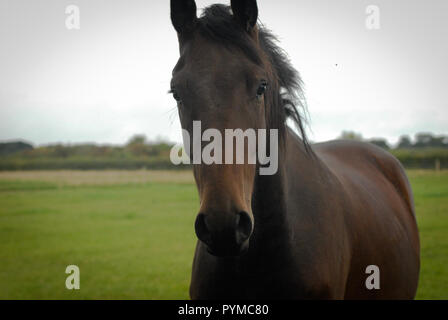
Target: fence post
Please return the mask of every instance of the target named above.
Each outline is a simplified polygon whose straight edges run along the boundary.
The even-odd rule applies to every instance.
[[[435,161],[435,168],[436,172],[439,172],[440,170],[440,160],[437,158]]]

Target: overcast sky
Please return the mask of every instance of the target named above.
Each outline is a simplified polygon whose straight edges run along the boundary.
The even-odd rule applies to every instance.
[[[178,58],[177,38],[169,20],[169,1],[127,0],[0,0],[0,140],[22,139],[38,144],[91,142],[121,144],[137,133],[145,134],[148,138],[164,137],[173,141],[181,141],[180,127],[173,98],[168,94],[171,72]],[[259,0],[259,19],[280,38],[282,47],[287,51],[294,65],[301,73],[305,86],[310,118],[308,132],[312,141],[321,141],[335,138],[344,130],[354,130],[367,138],[384,137],[395,143],[400,135],[427,131],[439,134],[448,134],[447,78],[448,74],[448,0],[297,0]],[[367,5],[377,5],[380,10],[381,26],[380,30],[368,30],[365,25]],[[67,30],[65,9],[70,3],[80,7],[80,30]],[[199,9],[217,1],[197,1]]]

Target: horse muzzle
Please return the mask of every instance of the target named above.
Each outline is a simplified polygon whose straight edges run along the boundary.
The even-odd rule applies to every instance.
[[[249,246],[249,240],[252,234],[254,225],[253,218],[250,214],[244,211],[238,211],[235,213],[213,212],[199,213],[195,223],[195,229],[198,239],[206,245],[209,253],[218,257],[222,257],[239,256],[248,250]]]

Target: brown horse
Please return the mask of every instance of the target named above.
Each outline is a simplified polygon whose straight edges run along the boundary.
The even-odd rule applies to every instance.
[[[195,226],[198,241],[193,266],[190,294],[193,299],[410,299],[415,297],[419,274],[419,239],[411,189],[403,168],[393,156],[373,145],[351,141],[339,141],[310,145],[303,131],[301,115],[296,107],[301,100],[300,78],[271,34],[257,23],[258,11],[256,0],[232,0],[231,7],[216,5],[208,7],[198,19],[194,0],[171,0],[171,20],[177,32],[180,46],[180,58],[174,70],[171,84],[173,96],[177,101],[182,128],[193,136],[193,121],[201,121],[202,130],[213,128],[221,133],[226,129],[278,129],[278,172],[273,175],[260,175],[261,164],[195,164],[193,168],[200,199],[200,209]],[[366,286],[370,265],[378,266],[378,286],[373,288]],[[285,124],[290,119],[298,125],[299,135]]]

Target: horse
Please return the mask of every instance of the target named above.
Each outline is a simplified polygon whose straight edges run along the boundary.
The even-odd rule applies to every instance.
[[[193,261],[190,289],[190,299],[208,300],[230,299],[414,299],[417,290],[420,264],[420,243],[411,187],[403,168],[397,159],[387,152],[371,144],[353,141],[339,141],[311,144],[305,135],[302,81],[285,52],[279,46],[276,37],[258,21],[258,6],[256,0],[232,0],[230,6],[215,4],[204,9],[198,18],[195,0],[171,0],[171,21],[178,38],[180,57],[172,72],[171,93],[176,101],[182,129],[192,134],[194,121],[201,121],[202,130],[212,129],[221,132],[230,129],[276,130],[278,134],[278,169],[274,175],[260,175],[261,163],[213,164],[195,163],[192,167],[200,202],[200,209],[195,222],[195,231],[198,239]],[[376,268],[378,280],[374,287],[368,285],[372,266]]]

